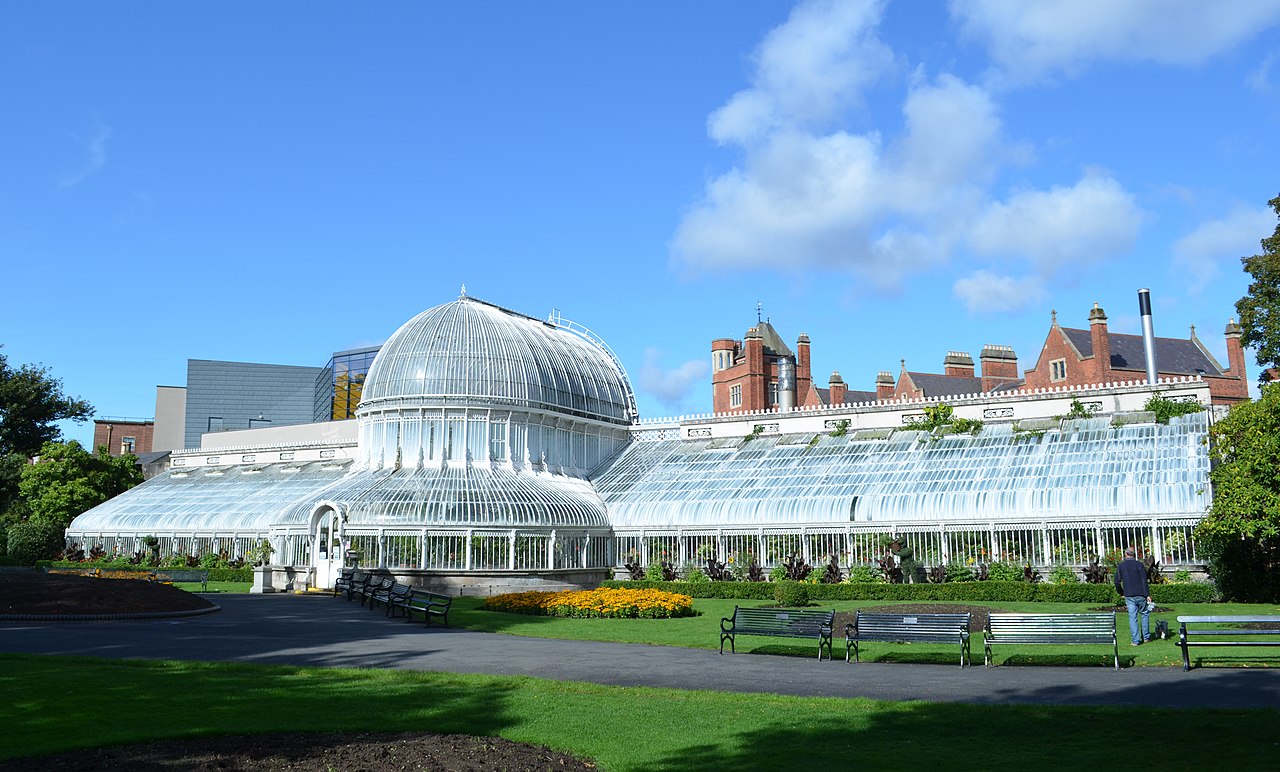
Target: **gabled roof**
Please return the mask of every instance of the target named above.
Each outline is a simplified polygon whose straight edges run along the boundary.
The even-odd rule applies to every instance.
[[[1195,338],[1183,339],[1156,337],[1154,341],[1156,363],[1159,372],[1182,375],[1223,375],[1226,371],[1215,361]],[[1146,359],[1142,336],[1138,335],[1108,332],[1111,351],[1110,368],[1146,371]],[[1075,348],[1086,358],[1094,355],[1090,330],[1069,328],[1060,328]]]
[[[908,372],[907,374],[915,387],[921,390],[926,397],[976,394],[982,393],[982,381],[980,377],[964,376],[953,376],[938,374]]]

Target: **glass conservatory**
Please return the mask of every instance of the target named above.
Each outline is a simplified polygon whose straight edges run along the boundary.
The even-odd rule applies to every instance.
[[[708,556],[752,555],[766,568],[795,553],[812,562],[835,556],[842,565],[865,563],[881,553],[885,536],[902,536],[912,543],[918,559],[932,566],[967,559],[1079,565],[1132,543],[1170,564],[1198,563],[1190,533],[1209,503],[1208,458],[1205,446],[1210,413],[1202,412],[1170,420],[1168,425],[1149,423],[1113,426],[1110,417],[1064,421],[1061,428],[1018,434],[1011,424],[986,426],[979,434],[935,437],[916,431],[873,431],[864,435],[798,434],[769,437],[635,442],[594,481],[610,514],[620,560],[685,562]]]
[[[269,538],[276,564],[307,569],[314,584],[325,587],[350,551],[364,564],[406,574],[602,576],[627,562],[669,561],[681,566],[708,557],[752,556],[766,568],[796,553],[813,564],[834,557],[847,567],[879,556],[886,536],[905,538],[926,565],[968,559],[1081,565],[1120,546],[1138,545],[1167,564],[1198,564],[1191,530],[1208,505],[1208,411],[1158,423],[1118,425],[1110,417],[1051,422],[1039,431],[1016,431],[1013,424],[989,424],[977,434],[936,437],[908,429],[676,439],[641,430],[626,372],[605,345],[584,329],[559,319],[541,320],[465,296],[417,315],[388,338],[369,367],[357,413],[357,443],[177,452],[173,469],[75,518],[67,539],[116,554],[136,552],[146,536],[158,537],[163,553],[244,555],[252,544]]]

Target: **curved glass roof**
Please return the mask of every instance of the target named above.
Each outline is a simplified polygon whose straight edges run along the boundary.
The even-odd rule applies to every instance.
[[[388,402],[390,407],[406,405],[509,405],[535,408],[628,424],[632,421],[630,406],[634,401],[626,375],[604,347],[568,329],[465,296],[419,314],[396,331],[383,346],[368,371],[357,416]]]
[[[68,529],[68,533],[129,533],[156,534],[178,532],[218,533],[248,531],[265,533],[279,519],[281,511],[300,497],[308,497],[346,475],[351,471],[351,461],[344,460],[243,466],[187,467],[174,468],[76,517]]]
[[[1042,437],[1015,437],[1010,425],[986,427],[977,437],[957,436],[932,439],[918,432],[902,431],[885,440],[862,440],[824,435],[793,435],[727,443],[723,440],[635,442],[593,482],[608,508],[613,527],[683,527],[881,521],[1016,520],[1202,513],[1208,502],[1207,412],[1172,420],[1168,426],[1152,424],[1112,427],[1107,418],[1072,421],[1065,431],[1050,431]]]
[[[459,466],[360,472],[323,491],[323,495],[298,502],[281,516],[282,523],[308,523],[312,506],[322,498],[342,504],[350,525],[501,528],[520,527],[610,527],[604,505],[587,480],[556,474],[519,471],[501,466]]]

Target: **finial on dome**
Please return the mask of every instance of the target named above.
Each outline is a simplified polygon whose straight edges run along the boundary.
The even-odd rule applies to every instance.
[[[461,286],[460,294],[460,298],[464,298],[468,296],[464,282]]]

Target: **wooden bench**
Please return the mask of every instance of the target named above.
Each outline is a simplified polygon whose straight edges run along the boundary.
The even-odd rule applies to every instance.
[[[1179,628],[1179,646],[1181,647],[1184,671],[1189,671],[1191,667],[1188,648],[1192,646],[1280,646],[1280,616],[1237,616],[1178,616]],[[1237,627],[1242,624],[1256,624],[1265,626],[1255,629]],[[1228,624],[1232,627],[1201,627],[1201,625],[1214,625]],[[1253,636],[1265,636],[1262,638],[1253,638]],[[1204,635],[1208,640],[1200,639]],[[1224,638],[1230,636],[1230,640]]]
[[[895,643],[934,643],[959,644],[961,668],[971,663],[970,648],[970,613],[938,613],[906,614],[900,613],[869,613],[858,610],[854,623],[846,625],[846,662],[850,661],[850,651],[855,662],[859,661],[859,642],[864,641]]]
[[[209,570],[187,569],[158,569],[155,573],[156,581],[171,584],[177,582],[193,583],[199,582],[203,591],[207,591],[207,583],[209,574]]]
[[[832,629],[835,611],[831,610],[818,610],[735,607],[733,617],[721,619],[720,651],[723,655],[723,645],[726,640],[731,644],[731,653],[735,653],[735,635],[759,635],[764,636],[818,639],[818,659],[822,659],[824,646],[829,660],[832,656]]]
[[[988,615],[988,621],[984,636],[984,661],[986,667],[992,667],[992,654],[991,649],[993,645],[1027,645],[1108,644],[1112,646],[1115,670],[1119,668],[1115,613],[1036,614],[993,613]]]
[[[438,618],[448,627],[447,616],[450,609],[452,600],[451,596],[432,592],[415,587],[411,589],[407,596],[393,600],[388,609],[388,616],[395,618],[397,609],[401,610],[407,622],[413,620],[413,613],[421,613],[428,628],[433,617]]]

